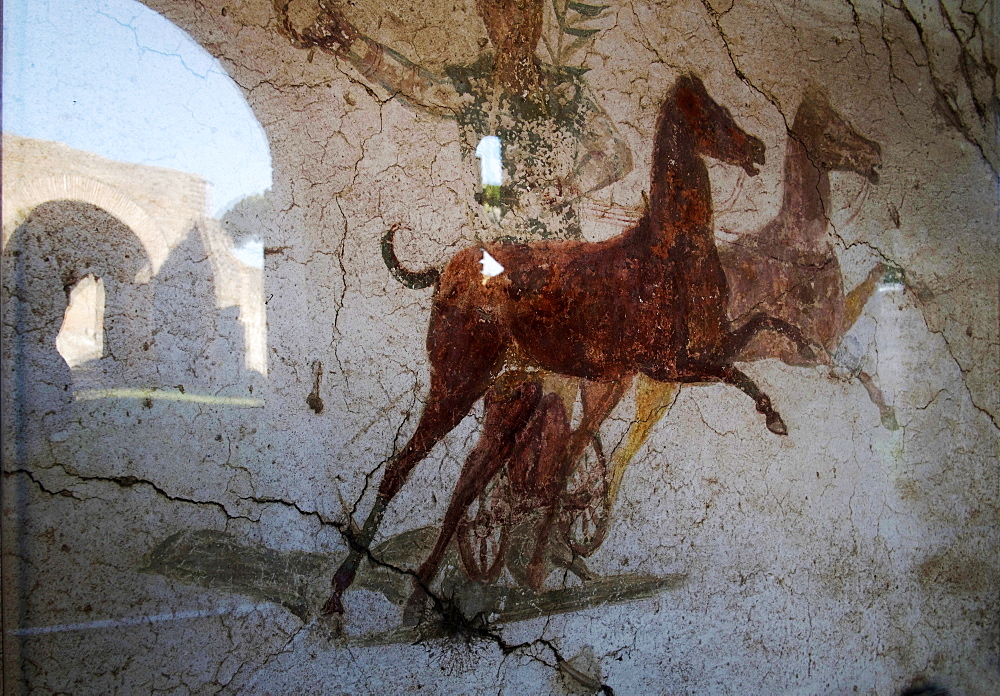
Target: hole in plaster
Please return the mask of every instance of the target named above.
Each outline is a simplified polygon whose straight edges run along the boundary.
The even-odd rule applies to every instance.
[[[482,267],[483,285],[490,279],[503,273],[505,269],[498,261],[484,249],[481,249],[482,253],[482,258],[480,262]]]
[[[476,149],[476,157],[480,159],[482,194],[482,203],[487,212],[492,212],[500,207],[501,197],[501,188],[503,181],[502,154],[502,147],[500,139],[496,136],[488,135],[481,139]]]

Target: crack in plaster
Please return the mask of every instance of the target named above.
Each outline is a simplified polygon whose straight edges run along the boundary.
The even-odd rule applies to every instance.
[[[915,30],[926,58],[926,63],[932,84],[938,97],[938,103],[946,107],[949,121],[978,152],[991,170],[995,178],[1000,177],[1000,155],[986,144],[980,141],[972,131],[972,126],[964,119],[955,94],[946,86],[942,77],[936,72],[933,58],[934,53],[927,36],[927,30],[908,5],[905,0],[900,0],[898,7],[887,0],[882,0],[885,4],[899,11]],[[979,103],[969,71],[968,64],[970,60],[975,61],[968,50],[967,43],[963,41],[942,2],[938,0],[938,8],[946,26],[954,37],[960,48],[960,67],[975,108],[981,120],[988,121],[984,106]],[[995,100],[997,91],[997,66],[993,65],[983,54],[984,69],[991,77],[993,84],[992,92]],[[978,17],[973,29],[979,26]],[[994,124],[987,123],[987,128]]]
[[[491,628],[483,616],[465,617],[452,598],[441,596],[421,581],[414,571],[385,562],[356,540],[356,531],[351,523],[341,523],[330,519],[318,511],[305,510],[296,503],[273,497],[247,496],[236,499],[262,505],[277,504],[296,511],[302,516],[317,519],[323,527],[334,527],[351,548],[361,552],[368,561],[374,565],[411,578],[431,601],[433,610],[444,627],[447,638],[463,640],[468,643],[479,640],[495,644],[505,657],[516,652],[524,652],[536,645],[542,645],[550,651],[555,659],[554,665],[528,653],[528,657],[554,669],[566,661],[557,647],[551,640],[541,637],[515,644],[508,643],[499,632]],[[59,464],[66,476],[81,482],[111,483],[127,490],[139,485],[146,485],[158,495],[170,501],[214,507],[219,510],[229,519],[244,519],[256,521],[250,517],[232,513],[224,503],[211,500],[199,500],[171,494],[151,481],[133,476],[89,476],[71,472],[66,466]],[[44,485],[31,470],[21,468],[3,472],[5,477],[24,475],[43,493],[55,497],[65,497],[80,501],[85,500],[69,489],[53,490]],[[278,649],[266,660],[262,667],[275,657],[287,651],[301,634],[312,627],[311,623],[305,623]],[[601,684],[602,693],[614,694],[610,686]],[[233,678],[240,672],[238,668]]]
[[[721,27],[721,19],[724,13],[719,13],[713,8],[708,0],[701,0],[725,48],[737,77],[749,87],[762,96],[775,107],[784,122],[788,136],[804,145],[799,137],[792,131],[779,100],[754,83],[750,78],[739,66],[725,30]],[[937,330],[931,329],[922,310],[920,314],[929,333],[937,335],[944,341],[949,356],[959,369],[965,389],[973,406],[989,418],[995,429],[1000,430],[1000,420],[987,408],[977,403],[967,379],[971,369],[963,367],[954,352],[953,347],[943,329]],[[833,234],[845,251],[858,246],[869,249],[885,262],[897,267],[903,267],[873,243],[866,241],[857,241],[847,244],[824,205],[824,216]],[[923,35],[922,25],[911,14],[911,20],[920,35],[922,45],[927,55],[927,66],[937,90],[939,81],[935,76],[930,61],[930,50]],[[981,155],[996,176],[998,171],[983,149],[977,145]],[[927,306],[919,294],[911,292],[912,296],[921,308]],[[806,149],[806,156],[816,165]],[[963,131],[967,138],[973,137]],[[898,8],[887,2],[890,7]],[[901,2],[904,8],[906,2]]]

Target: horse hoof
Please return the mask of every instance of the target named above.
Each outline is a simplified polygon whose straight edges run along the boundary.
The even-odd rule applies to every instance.
[[[327,600],[323,606],[321,612],[322,615],[328,617],[336,615],[343,615],[344,609],[340,594],[339,592],[334,592]]]
[[[323,616],[330,616],[334,614],[343,615],[344,611],[342,600],[342,596],[345,590],[350,586],[354,579],[355,575],[355,570],[346,562],[335,572],[332,582],[332,586],[333,592],[324,605],[321,612]]]
[[[768,430],[777,435],[784,436],[788,434],[787,428],[780,416],[776,413],[767,416],[766,423]]]
[[[421,589],[417,587],[412,593],[403,609],[402,624],[405,627],[413,627],[417,626],[425,621],[429,612],[428,598],[425,592]]]
[[[881,424],[888,430],[893,431],[898,430],[900,426],[897,421],[894,409],[890,407],[885,409],[881,414]]]

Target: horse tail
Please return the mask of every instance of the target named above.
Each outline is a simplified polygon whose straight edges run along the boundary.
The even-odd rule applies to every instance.
[[[433,268],[420,272],[411,271],[402,266],[394,251],[393,242],[395,232],[399,229],[399,225],[394,224],[386,231],[381,240],[381,247],[383,259],[391,275],[402,284],[411,289],[421,289],[426,288],[437,283],[441,274],[438,269]]]

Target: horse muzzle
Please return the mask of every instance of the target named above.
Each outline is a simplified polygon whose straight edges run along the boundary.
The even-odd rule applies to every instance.
[[[746,172],[751,176],[757,176],[760,172],[759,165],[765,164],[765,146],[763,142],[755,137],[750,137],[750,158],[743,167]]]

